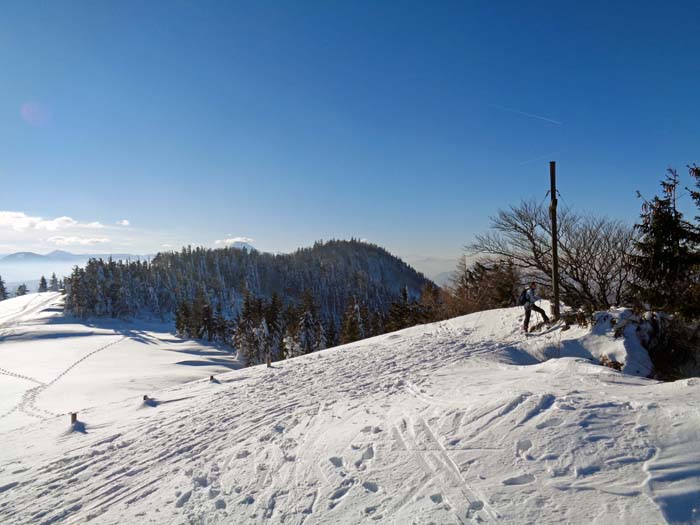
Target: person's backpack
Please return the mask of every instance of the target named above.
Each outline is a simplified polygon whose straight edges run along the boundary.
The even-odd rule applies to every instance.
[[[526,287],[521,293],[518,300],[518,304],[522,306],[526,304],[529,301],[527,293],[528,293],[528,289]]]

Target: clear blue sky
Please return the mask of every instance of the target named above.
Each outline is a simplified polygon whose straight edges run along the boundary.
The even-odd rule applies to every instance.
[[[524,198],[542,198],[548,186],[548,160],[558,160],[561,194],[571,206],[634,221],[639,208],[635,189],[651,194],[666,168],[700,161],[700,41],[697,36],[700,6],[697,2],[410,2],[404,1],[224,2],[32,2],[4,2],[0,19],[0,181],[3,195],[0,209],[27,215],[10,215],[0,226],[0,253],[19,249],[88,251],[151,252],[189,242],[208,245],[229,237],[250,236],[259,249],[287,251],[321,238],[364,237],[397,253],[442,257],[456,255],[497,209]],[[65,215],[75,222],[49,222]],[[129,227],[114,224],[127,218]]]

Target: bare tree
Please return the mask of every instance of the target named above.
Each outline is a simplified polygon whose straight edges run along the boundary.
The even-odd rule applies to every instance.
[[[558,243],[562,299],[569,305],[590,310],[606,309],[621,302],[624,298],[631,278],[629,255],[633,249],[634,229],[621,222],[603,217],[582,216],[563,208],[559,214],[559,234]],[[511,260],[524,278],[536,281],[546,287],[551,286],[551,225],[547,209],[533,201],[525,201],[501,211],[491,219],[491,231],[477,237],[474,243],[466,247],[471,253]]]

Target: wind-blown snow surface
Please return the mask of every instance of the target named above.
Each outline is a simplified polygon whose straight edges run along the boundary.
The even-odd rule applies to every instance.
[[[79,425],[70,429],[65,417],[49,419],[0,436],[0,522],[7,523],[373,523],[691,523],[700,521],[700,381],[692,379],[666,385],[592,364],[587,358],[605,353],[624,361],[637,347],[601,328],[550,332],[527,338],[518,330],[522,309],[514,308],[480,313],[440,323],[416,327],[288,361],[222,374],[216,383],[202,380],[161,390],[147,406],[136,396],[81,412]],[[635,367],[645,365],[640,355],[630,355]],[[580,356],[543,360],[568,353]]]

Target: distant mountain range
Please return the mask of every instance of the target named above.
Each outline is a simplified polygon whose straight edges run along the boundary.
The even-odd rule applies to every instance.
[[[91,258],[101,258],[105,259],[111,257],[116,260],[121,259],[135,259],[144,257],[130,254],[74,254],[66,251],[56,250],[43,255],[32,252],[18,252],[0,257],[0,265],[11,263],[27,263],[53,261],[62,262],[85,261]]]
[[[76,254],[60,250],[56,250],[46,254],[40,254],[32,252],[17,252],[0,257],[0,278],[1,276],[10,290],[22,283],[27,284],[30,291],[34,291],[41,276],[49,277],[53,272],[60,278],[70,274],[74,266],[84,266],[90,258],[105,259],[111,257],[115,260],[133,260],[147,258],[151,256],[127,254]]]

